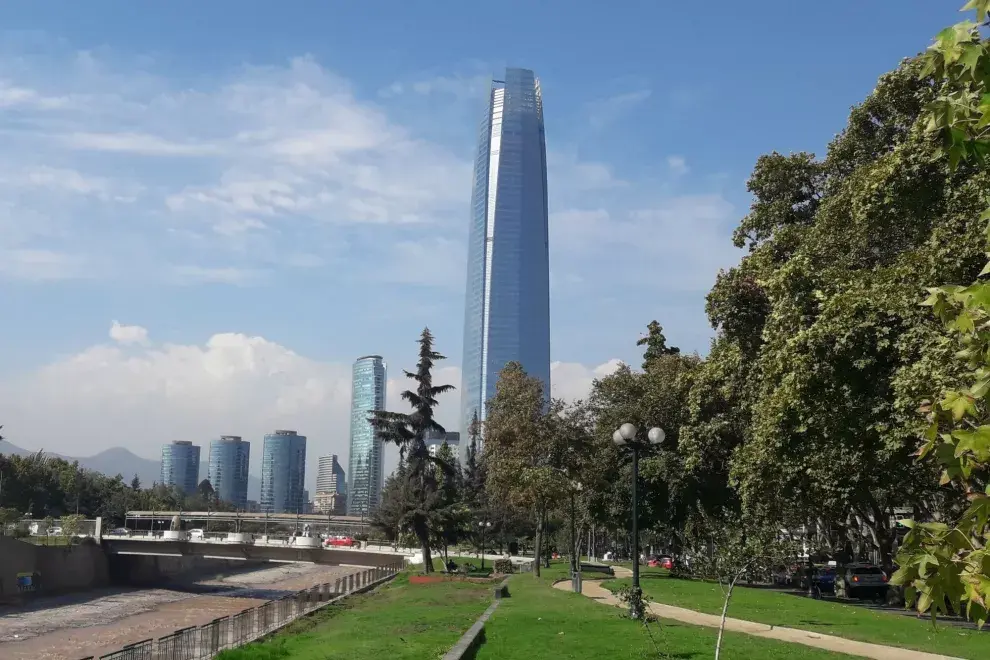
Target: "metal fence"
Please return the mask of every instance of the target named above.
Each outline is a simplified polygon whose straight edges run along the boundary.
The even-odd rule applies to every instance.
[[[241,646],[273,633],[298,618],[363,588],[368,587],[394,575],[403,568],[399,561],[392,565],[379,567],[351,574],[332,583],[323,583],[242,611],[236,614],[215,619],[206,624],[180,629],[157,639],[148,639],[128,645],[117,651],[100,656],[98,660],[209,660],[224,650]],[[97,660],[93,655],[81,660]]]

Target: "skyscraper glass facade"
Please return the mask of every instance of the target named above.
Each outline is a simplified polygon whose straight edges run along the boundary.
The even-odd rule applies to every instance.
[[[269,434],[264,437],[262,464],[260,512],[275,513],[304,513],[306,501],[304,491],[306,452],[306,437],[289,430],[276,430],[273,434]]]
[[[348,469],[347,504],[348,515],[367,516],[377,508],[384,478],[383,453],[382,444],[368,420],[371,411],[385,409],[386,378],[386,364],[381,356],[372,355],[359,358],[353,366],[350,436],[350,452]]]
[[[170,487],[176,487],[188,494],[194,493],[197,489],[200,466],[200,454],[201,448],[188,441],[176,441],[162,446],[161,472],[161,483]]]
[[[541,87],[532,70],[507,69],[503,81],[493,81],[487,112],[481,124],[475,164],[469,233],[464,332],[461,431],[467,433],[474,415],[484,422],[486,401],[494,395],[499,372],[510,361],[519,361],[529,375],[542,379],[547,397],[550,393],[550,329],[547,178],[545,136]]]
[[[211,441],[209,456],[208,478],[217,496],[222,500],[236,506],[239,511],[247,508],[247,494],[250,453],[250,443],[244,441],[238,436],[222,436]]]

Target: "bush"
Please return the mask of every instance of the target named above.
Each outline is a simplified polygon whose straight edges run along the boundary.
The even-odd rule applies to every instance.
[[[498,559],[494,561],[493,566],[494,572],[500,574],[509,574],[513,573],[513,566],[512,562],[508,559]]]

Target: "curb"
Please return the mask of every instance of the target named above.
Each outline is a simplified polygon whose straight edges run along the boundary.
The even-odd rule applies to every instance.
[[[474,653],[485,640],[485,624],[500,604],[504,597],[508,596],[508,590],[507,586],[511,576],[505,578],[493,591],[493,601],[485,611],[449,651],[443,656],[443,660],[465,660],[474,657]]]

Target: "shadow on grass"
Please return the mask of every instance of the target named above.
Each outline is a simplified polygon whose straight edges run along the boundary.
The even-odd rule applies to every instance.
[[[485,627],[483,627],[475,641],[475,642],[462,657],[462,660],[474,660],[487,640]]]

